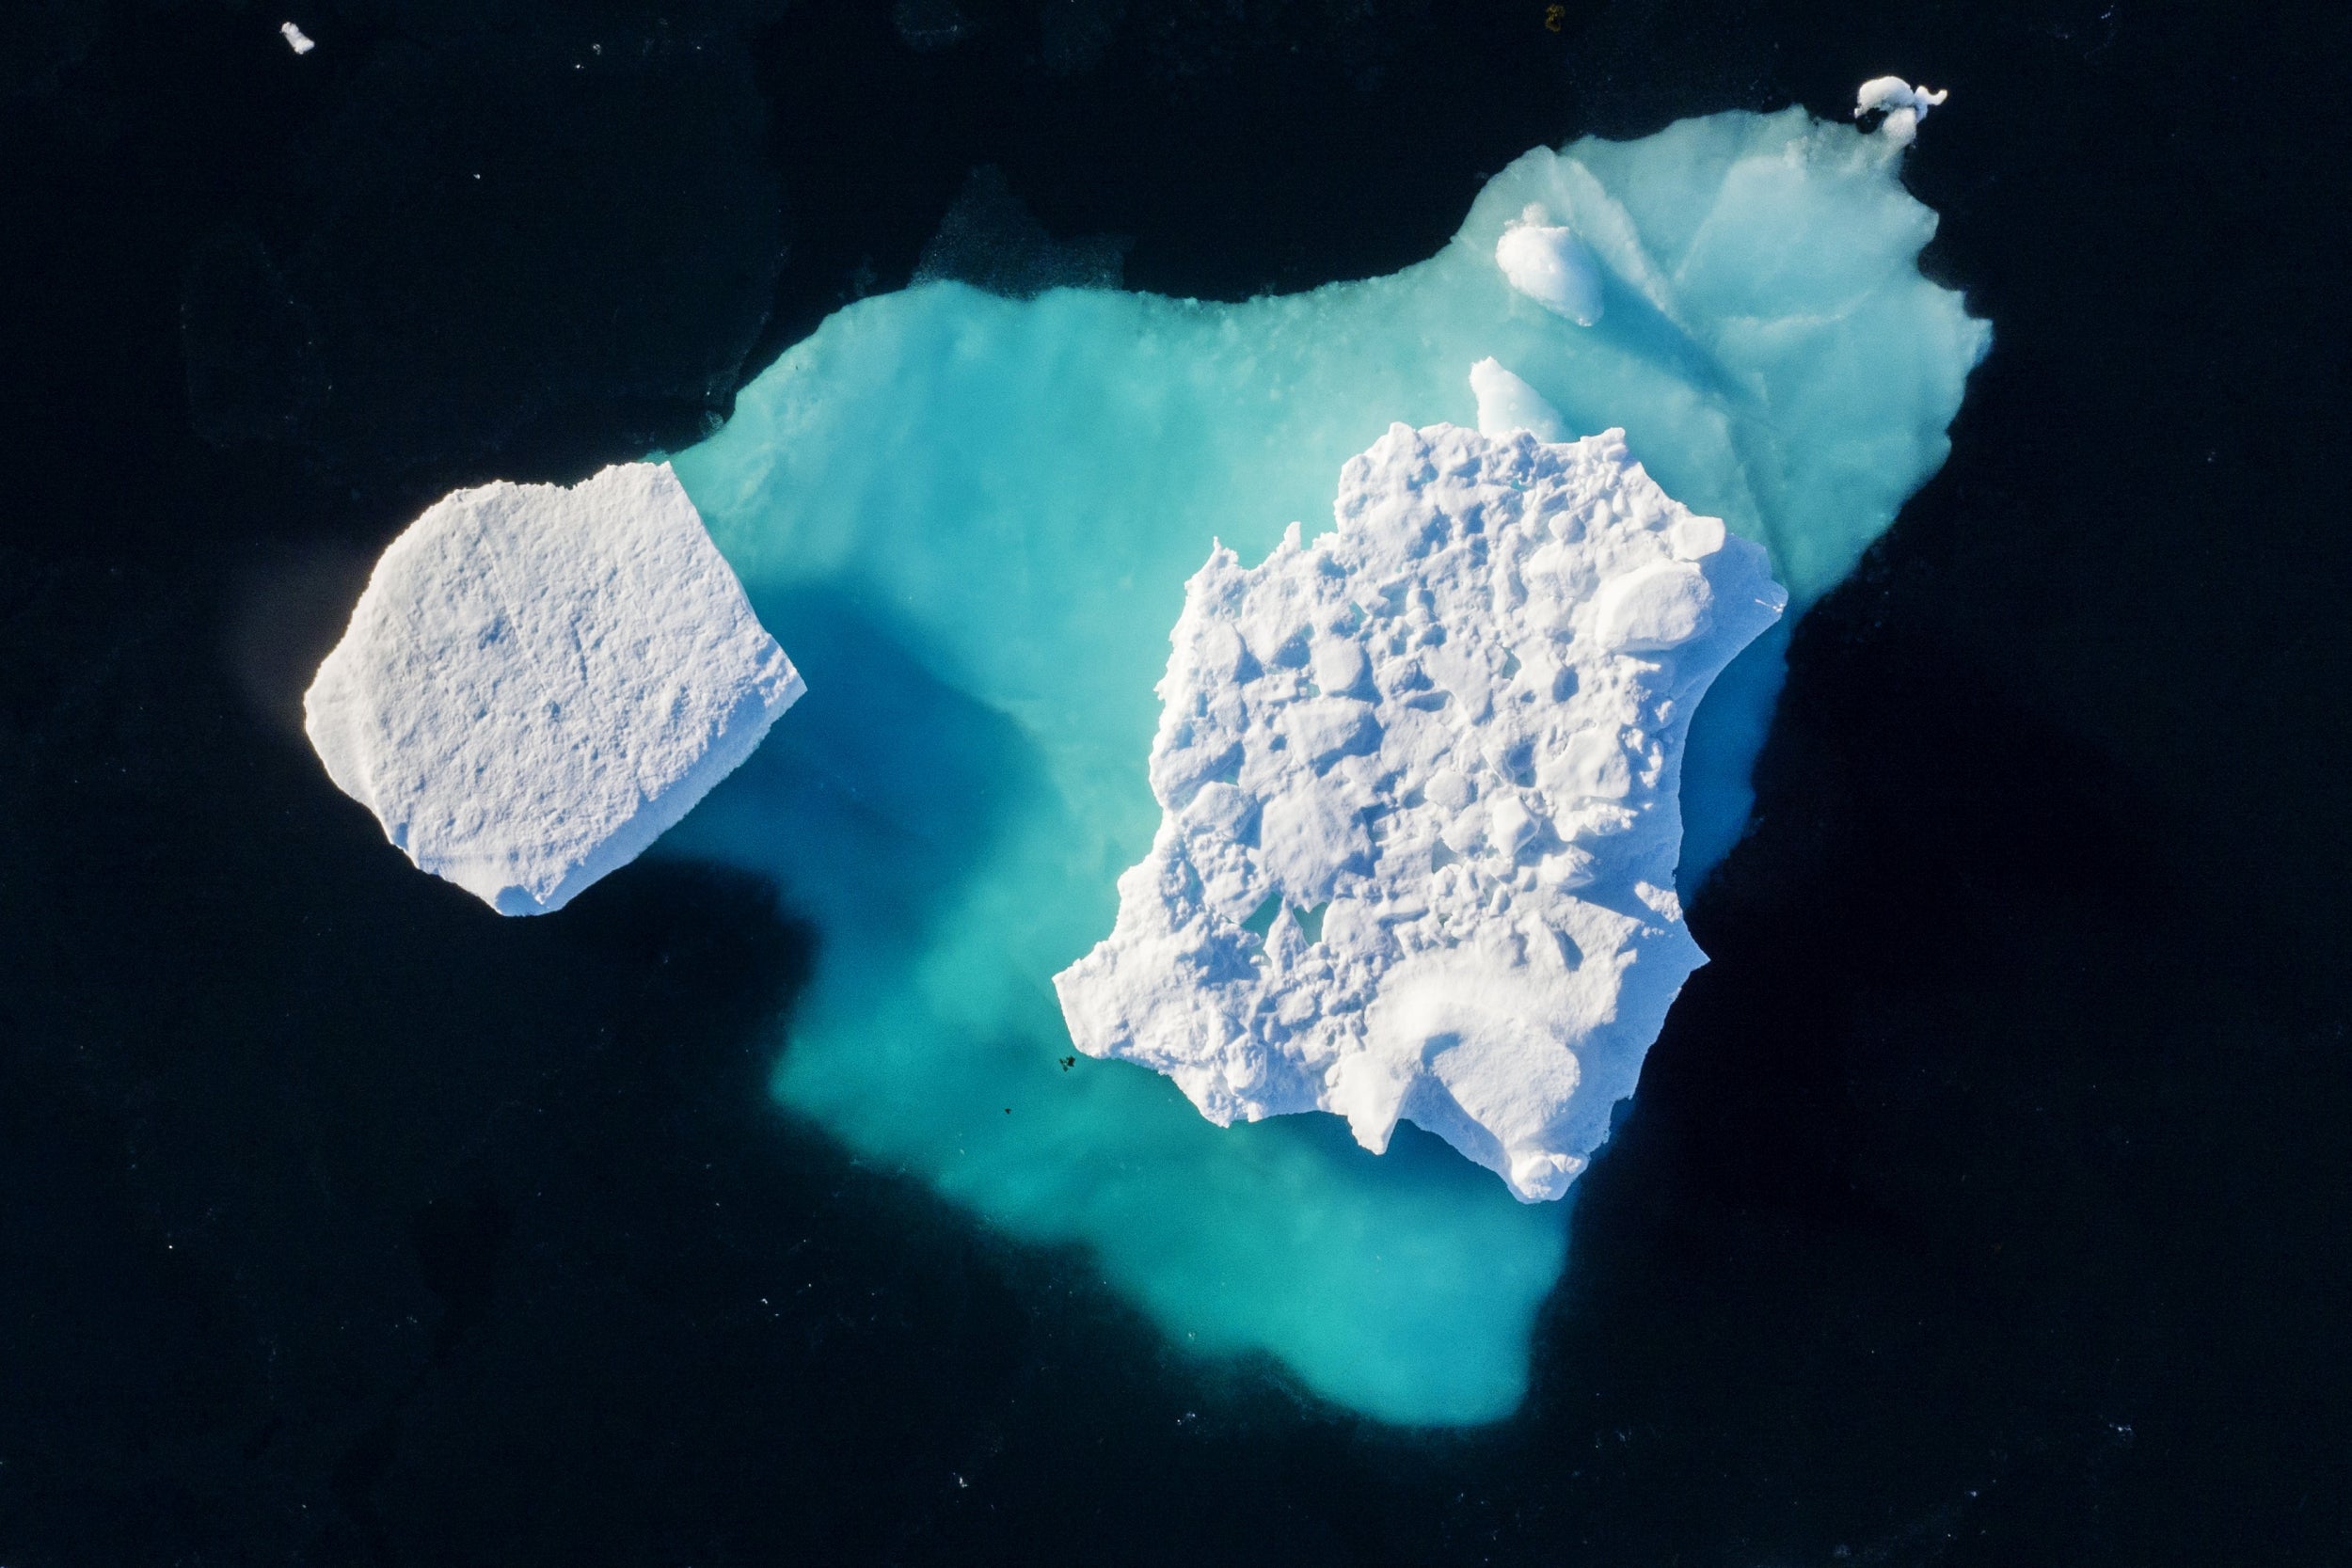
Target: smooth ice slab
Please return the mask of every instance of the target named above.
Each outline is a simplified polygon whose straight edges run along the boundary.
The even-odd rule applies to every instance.
[[[375,814],[390,840],[421,868],[457,883],[506,915],[549,912],[641,852],[745,758],[805,688],[788,657],[763,627],[668,465],[613,465],[575,487],[501,483],[453,492],[426,511],[382,555],[344,632],[305,695],[306,731],[332,780]]]
[[[1761,548],[1671,500],[1628,454],[1620,432],[1548,446],[1524,430],[1500,440],[1447,425],[1416,433],[1401,424],[1342,471],[1333,531],[1303,546],[1295,528],[1256,568],[1220,546],[1190,581],[1174,632],[1149,775],[1163,816],[1148,857],[1122,877],[1113,933],[1055,981],[1076,1046],[1165,1072],[1216,1124],[1318,1109],[1345,1116],[1359,1145],[1381,1154],[1401,1117],[1437,1133],[1531,1202],[1560,1197],[1601,1140],[1683,980],[1705,958],[1686,930],[1671,883],[1680,847],[1678,772],[1691,713],[1711,679],[1786,604]]]
[[[1114,927],[1118,876],[1149,854],[1162,816],[1146,770],[1183,588],[1219,540],[1255,563],[1295,520],[1327,519],[1341,468],[1391,428],[1556,416],[1564,437],[1616,429],[1667,493],[1766,548],[1796,610],[1832,588],[1946,454],[1946,432],[1988,331],[1915,267],[1935,218],[1904,191],[1889,140],[1790,113],[1687,120],[1644,140],[1534,150],[1493,179],[1438,256],[1390,277],[1227,306],[1078,288],[1009,300],[946,281],[869,298],[839,311],[742,391],[727,427],[675,460],[680,476],[769,625],[785,626],[813,689],[787,723],[663,843],[764,873],[820,938],[776,1066],[776,1094],[869,1164],[908,1173],[1021,1239],[1083,1247],[1103,1276],[1187,1351],[1267,1354],[1324,1397],[1399,1421],[1477,1421],[1508,1414],[1525,1387],[1530,1330],[1566,1248],[1561,1205],[1522,1205],[1495,1179],[1409,1124],[1375,1158],[1333,1117],[1284,1117],[1216,1129],[1161,1076],[1074,1053],[1051,982]],[[1684,884],[1735,841],[1779,675],[1778,628],[1726,668],[1694,719],[1683,771]],[[1516,288],[1496,261],[1499,240],[1532,204],[1578,236],[1602,272],[1606,314],[1581,327]],[[1490,356],[1517,381],[1474,388],[1464,372]]]

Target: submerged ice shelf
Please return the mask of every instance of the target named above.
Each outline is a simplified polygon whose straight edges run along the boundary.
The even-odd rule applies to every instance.
[[[1465,1422],[1506,1415],[1524,1391],[1531,1324],[1565,1253],[1562,1208],[1520,1203],[1497,1180],[1406,1122],[1377,1158],[1328,1116],[1212,1127],[1168,1080],[1119,1064],[1075,1064],[1051,981],[1115,926],[1118,877],[1150,854],[1161,816],[1147,771],[1170,627],[1214,540],[1259,563],[1295,520],[1327,517],[1336,476],[1394,424],[1511,427],[1514,407],[1551,409],[1562,438],[1616,428],[1668,494],[1765,547],[1796,611],[1833,587],[1936,466],[1987,329],[1915,267],[1935,218],[1901,189],[1894,141],[1790,113],[1685,120],[1644,140],[1534,150],[1491,181],[1445,250],[1399,275],[1231,306],[1077,289],[1012,301],[944,281],[865,300],[839,312],[742,391],[729,425],[675,459],[676,470],[768,624],[786,627],[813,692],[763,748],[663,842],[771,875],[819,942],[773,1081],[778,1097],[874,1164],[909,1172],[1020,1238],[1085,1246],[1104,1276],[1184,1348],[1267,1354],[1323,1396],[1392,1420]],[[1683,769],[1683,888],[1736,838],[1780,670],[1776,629],[1725,669],[1694,719]],[[1585,326],[1512,285],[1497,247],[1533,206],[1591,255],[1602,311]]]
[[[799,673],[760,622],[667,465],[613,465],[574,487],[501,483],[453,492],[428,509],[384,551],[341,640],[305,694],[306,730],[334,784],[373,812],[390,840],[421,868],[462,886],[505,915],[548,913],[644,850],[756,747],[773,721],[804,690]]]
[[[1438,1134],[1531,1202],[1560,1197],[1597,1147],[1684,977],[1702,960],[1671,886],[1680,847],[1678,773],[1691,712],[1721,668],[1781,613],[1763,549],[1672,501],[1629,456],[1618,432],[1551,446],[1522,429],[1498,439],[1447,425],[1417,433],[1399,425],[1342,472],[1335,530],[1304,546],[1295,530],[1254,569],[1220,546],[1191,580],[1174,634],[1149,779],[1164,814],[1148,857],[1122,877],[1113,933],[1055,981],[1074,1042],[1084,1052],[1165,1071],[1217,1124],[1318,1109],[1344,1115],[1359,1145],[1381,1154],[1402,1118]]]

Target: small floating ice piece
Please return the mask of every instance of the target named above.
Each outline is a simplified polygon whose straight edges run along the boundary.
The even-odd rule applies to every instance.
[[[1915,87],[1899,76],[1888,75],[1869,80],[1858,88],[1854,116],[1858,119],[1867,113],[1882,112],[1886,116],[1880,128],[1881,134],[1897,146],[1908,145],[1915,139],[1918,126],[1931,109],[1947,102],[1948,90],[1931,90],[1924,87]]]
[[[575,487],[501,483],[453,492],[429,509],[383,552],[342,641],[322,664],[305,700],[307,732],[334,784],[374,812],[390,840],[417,863],[511,915],[549,912],[641,852],[752,752],[773,721],[804,692],[803,678],[763,626],[668,464],[612,466]]]
[[[1477,421],[1480,434],[1500,439],[1518,430],[1527,430],[1545,443],[1564,442],[1570,437],[1567,426],[1555,408],[1534,388],[1490,356],[1474,363],[1469,376],[1477,403]]]
[[[298,55],[307,55],[316,47],[315,43],[293,20],[282,23],[279,30],[292,50]]]
[[[1518,221],[1507,227],[1496,246],[1496,261],[1514,288],[1557,314],[1588,327],[1598,321],[1604,309],[1599,267],[1591,251],[1567,229],[1551,225],[1543,207],[1530,204]]]
[[[1165,815],[1147,858],[1123,875],[1112,934],[1054,980],[1073,1041],[1089,1054],[1131,1059],[1168,1074],[1213,1122],[1323,1109],[1345,1117],[1359,1144],[1383,1152],[1400,1118],[1435,1132],[1531,1202],[1559,1197],[1598,1146],[1685,976],[1703,960],[1671,889],[1680,847],[1679,766],[1691,712],[1722,667],[1777,618],[1786,601],[1761,548],[1673,501],[1629,455],[1620,431],[1565,444],[1400,424],[1342,471],[1335,531],[1302,545],[1295,526],[1263,563],[1249,569],[1220,545],[1188,584],[1165,677],[1149,779]]]

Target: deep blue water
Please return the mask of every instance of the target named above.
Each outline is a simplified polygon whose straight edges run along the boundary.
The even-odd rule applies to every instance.
[[[249,7],[43,2],[0,26],[0,1563],[2103,1563],[2352,1561],[2347,843],[2346,177],[2342,14],[2091,0],[1972,6],[1568,3],[1401,1],[589,7],[338,3],[294,12],[321,47],[299,61]],[[381,544],[442,490],[492,476],[556,480],[698,436],[747,378],[845,299],[905,282],[975,166],[992,166],[1044,229],[1145,289],[1227,298],[1390,271],[1437,248],[1486,176],[1526,147],[1726,107],[1844,109],[1856,81],[1893,69],[1955,89],[1912,155],[1909,182],[1945,219],[1928,262],[1997,326],[1942,474],[1797,636],[1751,834],[1692,911],[1707,950],[1614,1142],[1581,1183],[1567,1277],[1547,1308],[1529,1407],[1489,1431],[1401,1433],[1313,1404],[1265,1366],[1203,1371],[1103,1288],[1082,1257],[1017,1248],[771,1108],[768,1039],[808,967],[810,941],[755,879],[668,863],[632,866],[552,920],[506,923],[405,866],[301,744],[295,698]]]

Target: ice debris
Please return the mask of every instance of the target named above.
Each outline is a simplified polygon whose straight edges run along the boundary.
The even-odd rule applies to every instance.
[[[322,664],[305,698],[307,733],[335,784],[373,811],[390,840],[421,868],[459,884],[505,915],[549,912],[641,852],[752,752],[773,721],[804,692],[803,678],[759,621],[668,464],[613,465],[574,487],[501,483],[453,492],[430,507],[383,552],[341,641]]]
[[[1570,437],[1566,424],[1556,409],[1529,384],[1490,356],[1474,363],[1469,376],[1477,404],[1477,425],[1481,434],[1493,437],[1503,437],[1518,430],[1528,430],[1543,442],[1565,442]]]
[[[1888,75],[1868,80],[1858,88],[1854,116],[1858,119],[1867,114],[1880,112],[1885,117],[1880,128],[1881,134],[1897,146],[1908,145],[1915,138],[1918,126],[1931,109],[1947,102],[1948,90],[1931,90],[1924,87],[1915,87],[1899,76]]]
[[[1544,207],[1531,203],[1517,221],[1506,228],[1496,245],[1496,262],[1515,289],[1562,317],[1586,326],[1594,325],[1604,312],[1599,264],[1590,249],[1568,229],[1552,225]]]
[[[1531,1202],[1559,1197],[1602,1139],[1681,983],[1705,958],[1685,928],[1672,883],[1680,845],[1679,764],[1692,710],[1722,667],[1778,617],[1786,601],[1761,548],[1671,499],[1629,454],[1621,432],[1549,445],[1525,428],[1502,435],[1398,425],[1341,473],[1335,531],[1302,544],[1297,527],[1254,569],[1220,545],[1192,579],[1173,634],[1149,779],[1164,815],[1147,859],[1122,875],[1113,933],[1054,981],[1074,1042],[1089,1054],[1133,1060],[1165,1072],[1216,1123],[1319,1109],[1345,1116],[1359,1143],[1380,1153],[1400,1118],[1435,1132]]]
[[[293,21],[282,22],[279,31],[291,49],[298,55],[307,55],[316,47],[315,42]]]

